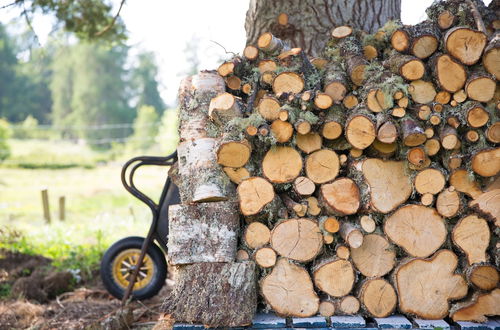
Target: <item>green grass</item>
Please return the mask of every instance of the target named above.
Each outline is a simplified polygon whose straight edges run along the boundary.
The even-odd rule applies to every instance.
[[[95,271],[104,250],[115,241],[126,236],[133,235],[145,236],[149,227],[151,216],[149,209],[126,191],[121,184],[120,177],[121,165],[118,163],[98,166],[92,169],[78,168],[56,170],[36,169],[0,168],[0,230],[0,247],[30,254],[38,254],[54,259],[54,266],[79,272],[84,276],[88,276]],[[155,200],[160,196],[168,169],[159,167],[147,167],[136,172],[136,185]],[[43,217],[41,195],[41,188],[48,189],[52,222],[47,224]],[[58,219],[58,196],[66,196],[66,220],[62,221]]]
[[[120,176],[122,164],[132,157],[145,154],[152,155],[168,155],[175,149],[178,140],[177,129],[177,111],[167,111],[163,117],[159,133],[149,151],[135,151],[129,145],[118,144],[106,151],[98,151],[84,144],[62,141],[35,139],[10,139],[11,156],[5,161],[0,163],[0,248],[32,254],[36,254],[51,258],[56,267],[72,270],[88,277],[98,266],[103,251],[117,240],[130,235],[146,236],[150,224],[151,214],[149,208],[129,194],[122,186]],[[139,169],[136,173],[136,186],[157,201],[160,195],[167,176],[167,168],[151,166]],[[43,218],[41,194],[41,189],[48,189],[52,222],[48,223]],[[64,195],[66,202],[66,219],[62,221],[58,219],[58,198]],[[8,288],[0,287],[0,297]]]

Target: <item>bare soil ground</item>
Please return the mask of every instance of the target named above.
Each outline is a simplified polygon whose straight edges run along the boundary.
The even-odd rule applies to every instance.
[[[17,253],[3,252],[0,261],[0,285],[12,287],[9,297],[0,301],[0,329],[148,329],[152,328],[158,320],[164,319],[160,309],[162,298],[166,296],[172,286],[166,285],[156,297],[143,302],[133,302],[123,308],[118,300],[109,295],[102,286],[98,277],[94,278],[91,282],[78,286],[73,291],[67,291],[68,277],[65,272],[57,272],[50,268],[50,260],[37,256],[30,256]],[[168,322],[164,322],[166,326],[161,329],[168,328]]]

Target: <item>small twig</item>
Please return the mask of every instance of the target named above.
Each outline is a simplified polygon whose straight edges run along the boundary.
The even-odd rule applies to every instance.
[[[120,4],[119,8],[117,12],[113,18],[112,22],[108,25],[102,30],[96,33],[94,36],[98,37],[101,36],[110,30],[115,24],[121,12],[123,6],[126,0],[122,0]]]
[[[23,0],[17,0],[9,4],[1,6],[0,9],[4,9],[14,5],[18,4]]]
[[[28,15],[27,10],[25,4],[25,0],[20,0],[22,1],[23,9],[22,14],[25,18],[27,24],[30,29],[34,34],[35,39],[38,44],[38,46],[41,46],[38,36],[32,25],[31,20]]]
[[[467,4],[470,6],[472,14],[476,23],[477,27],[478,30],[486,34],[487,32],[484,23],[477,7],[475,3],[471,0],[466,0]]]
[[[226,54],[233,54],[231,55],[236,56],[239,55],[233,52],[228,52],[224,46],[217,42],[213,40],[209,40],[219,46],[224,50]]]
[[[248,99],[247,104],[247,108],[246,106],[245,112],[249,114],[252,113],[254,105],[255,100],[257,96],[258,90],[257,85],[258,87],[258,83],[256,82],[252,87],[252,93]]]
[[[59,295],[58,297],[57,295],[56,300],[57,304],[63,309],[65,308],[63,304],[61,303]]]

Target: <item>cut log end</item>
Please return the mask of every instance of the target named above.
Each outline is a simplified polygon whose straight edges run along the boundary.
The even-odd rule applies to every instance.
[[[485,262],[487,261],[487,257],[486,250],[490,241],[490,232],[487,221],[475,215],[469,215],[458,222],[455,226],[452,233],[452,241],[466,254],[469,265],[476,263]]]
[[[462,63],[466,65],[473,65],[479,60],[486,45],[487,39],[486,35],[482,32],[463,27],[451,28],[446,34],[444,41],[447,52],[457,59]]]
[[[305,164],[305,170],[307,177],[315,183],[319,184],[331,181],[338,175],[340,168],[340,164],[338,156],[335,152],[327,149],[323,149],[314,152],[307,157]]]
[[[338,310],[343,314],[348,315],[352,315],[357,314],[360,308],[360,303],[358,299],[356,297],[352,296],[346,296],[341,299],[339,303],[339,307]]]
[[[244,216],[254,215],[258,213],[269,203],[273,200],[275,196],[274,189],[271,183],[264,179],[259,177],[252,177],[242,181],[238,187],[237,191],[240,203],[240,207],[241,211]]]
[[[395,243],[400,246],[409,254],[416,257],[427,257],[436,251],[445,241],[447,233],[443,220],[434,209],[419,205],[408,205],[402,207],[387,218],[384,224],[384,230],[387,236]],[[414,219],[420,219],[418,222]]]
[[[276,263],[277,257],[276,253],[273,249],[269,248],[260,248],[255,252],[255,256],[254,256],[256,264],[263,268],[268,268],[273,267]]]
[[[457,256],[448,250],[441,250],[430,259],[414,259],[401,265],[395,272],[395,280],[399,301],[399,308],[402,312],[416,315],[421,318],[430,319],[440,319],[448,315],[449,305],[449,301],[464,297],[467,293],[468,287],[466,282],[461,275],[454,274],[458,261]],[[427,303],[430,301],[434,302],[431,304]]]
[[[365,235],[363,239],[362,244],[359,248],[351,248],[351,257],[356,268],[366,277],[378,277],[383,276],[391,271],[395,265],[396,257],[395,250],[383,236],[376,234]]]
[[[469,273],[468,278],[471,283],[479,289],[488,291],[496,288],[500,280],[500,276],[499,273],[495,267],[491,265],[478,265],[473,267]]]
[[[347,295],[352,290],[355,278],[354,269],[349,261],[341,259],[333,259],[331,260],[326,260],[319,265],[313,272],[313,277],[315,285],[322,291],[333,297],[341,297]]]
[[[358,187],[352,179],[348,178],[340,178],[329,184],[322,184],[320,192],[320,197],[323,202],[326,209],[331,215],[348,215],[355,214],[358,210],[360,206],[360,192]]]
[[[474,295],[471,299],[464,303],[455,307],[451,314],[452,319],[457,322],[458,321],[487,322],[487,316],[495,316],[500,315],[500,290],[498,288],[488,293],[478,294]]]
[[[291,93],[295,94],[299,93],[303,90],[304,86],[304,81],[302,77],[298,74],[294,72],[283,72],[276,76],[273,82],[273,90],[276,95],[280,95],[284,93]]]
[[[397,304],[397,296],[395,291],[391,284],[384,279],[380,278],[381,279],[369,279],[364,282],[360,290],[359,298],[364,308],[369,315],[373,317],[382,318],[389,316],[395,309]]]
[[[298,151],[290,147],[277,147],[269,150],[266,154],[262,162],[262,169],[264,176],[274,183],[285,183],[293,181],[300,173],[303,165],[302,158]]]
[[[333,302],[329,301],[322,301],[319,306],[319,314],[324,317],[330,317],[334,315],[335,313],[335,305]]]
[[[332,31],[332,37],[336,38],[337,39],[341,39],[347,37],[352,34],[353,30],[350,26],[341,26],[334,28]]]
[[[266,301],[278,315],[285,316],[304,317],[308,317],[316,314],[319,308],[319,299],[314,290],[311,280],[307,271],[302,267],[290,263],[285,259],[279,259],[276,264],[271,273],[262,280],[261,285],[261,291],[262,295]]]
[[[271,246],[278,254],[287,258],[301,262],[306,262],[311,260],[319,254],[323,245],[323,238],[321,232],[317,223],[310,219],[301,218],[299,219],[289,219],[281,221],[272,231],[271,236]]]
[[[376,136],[376,131],[375,124],[367,117],[362,115],[358,115],[351,118],[347,123],[345,132],[346,138],[352,146],[358,149],[364,149],[368,147],[375,140]]]
[[[244,241],[247,246],[252,249],[255,249],[268,244],[270,240],[270,231],[268,227],[262,223],[258,222],[251,222],[247,227],[244,234]]]

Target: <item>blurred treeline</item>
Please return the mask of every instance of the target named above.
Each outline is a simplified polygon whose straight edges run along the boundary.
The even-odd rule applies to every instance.
[[[12,29],[0,23],[0,161],[10,155],[7,139],[31,139],[68,140],[85,144],[96,150],[107,150],[119,145],[141,150],[145,150],[155,143],[159,134],[170,134],[175,115],[172,110],[167,110],[159,92],[158,67],[153,53],[132,48],[121,41],[80,40],[70,33],[61,31],[52,35],[42,47],[33,31],[27,28],[24,32],[19,32],[19,27]],[[161,132],[162,120],[163,126],[167,125],[169,132]]]

